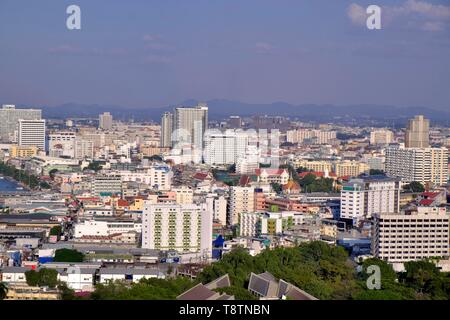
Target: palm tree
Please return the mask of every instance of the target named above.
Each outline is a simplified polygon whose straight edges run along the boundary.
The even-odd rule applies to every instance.
[[[6,284],[2,282],[0,282],[0,300],[2,300],[6,298],[8,292],[8,288]]]

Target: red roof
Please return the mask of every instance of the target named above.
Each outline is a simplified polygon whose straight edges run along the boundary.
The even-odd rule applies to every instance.
[[[419,204],[422,205],[427,206],[431,205],[434,201],[433,199],[424,199],[420,201]]]
[[[194,179],[201,180],[205,180],[207,178],[208,174],[206,173],[197,172],[193,177]]]
[[[424,192],[420,195],[423,197],[429,198],[433,198],[437,197],[440,193],[436,192]]]
[[[242,175],[240,178],[239,183],[240,186],[244,186],[248,185],[251,181],[251,178],[250,177],[246,175]]]

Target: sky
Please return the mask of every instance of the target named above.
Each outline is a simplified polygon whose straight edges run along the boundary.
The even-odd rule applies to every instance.
[[[282,101],[294,104],[332,104],[336,105],[375,104],[402,106],[421,106],[450,111],[450,1],[428,0],[150,0],[38,0],[0,0],[0,103],[34,106],[53,106],[69,103],[113,105],[128,107],[161,107],[180,103],[189,99],[201,100],[226,99],[250,103],[269,103]],[[369,30],[366,26],[366,9],[371,3],[382,7],[382,30]],[[81,8],[81,30],[68,30],[66,26],[66,7],[74,4]]]

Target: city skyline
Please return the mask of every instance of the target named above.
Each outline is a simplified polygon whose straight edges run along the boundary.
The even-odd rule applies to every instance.
[[[450,7],[445,1],[417,0],[379,1],[383,14],[383,30],[368,30],[364,24],[364,8],[371,3],[364,0],[324,2],[286,1],[281,5],[272,1],[248,1],[241,3],[194,1],[187,3],[136,1],[132,7],[120,3],[76,1],[82,12],[81,30],[67,30],[65,23],[68,1],[30,3],[2,0],[0,4],[0,41],[8,45],[0,47],[2,78],[0,82],[0,98],[2,102],[36,106],[59,105],[67,103],[123,105],[127,108],[160,107],[191,99],[227,99],[253,103],[268,103],[282,101],[293,104],[305,104],[423,106],[446,111],[450,95],[444,85],[450,81],[449,55]]]

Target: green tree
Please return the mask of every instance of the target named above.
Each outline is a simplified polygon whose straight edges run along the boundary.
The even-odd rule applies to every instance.
[[[8,292],[8,288],[6,284],[7,283],[1,282],[0,283],[0,300],[4,300],[6,297]]]
[[[424,192],[425,190],[425,188],[422,183],[415,181],[403,186],[404,190],[408,190],[412,192],[419,193]]]
[[[54,260],[56,262],[83,262],[84,260],[84,254],[76,250],[67,249],[63,248],[65,249],[59,249],[55,251],[55,255]]]
[[[55,288],[57,286],[58,282],[57,278],[58,274],[59,273],[55,270],[53,269],[49,269],[43,268],[38,271],[32,270],[25,272],[26,280],[27,284],[30,286],[38,286],[40,287],[47,286],[51,288]]]
[[[58,225],[59,226],[55,226],[51,228],[49,234],[52,236],[58,236],[58,238],[59,238],[62,232],[62,226]]]
[[[282,186],[280,184],[276,183],[271,183],[271,186],[274,191],[278,194],[280,194],[282,191]]]

